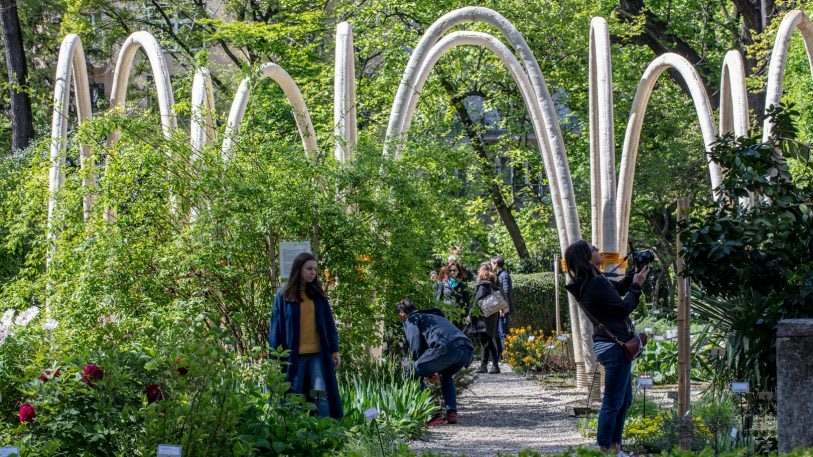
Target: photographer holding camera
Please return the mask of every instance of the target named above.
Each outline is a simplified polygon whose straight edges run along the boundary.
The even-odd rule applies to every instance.
[[[648,262],[655,256],[651,254],[637,264],[639,268],[633,275],[626,275],[621,282],[612,282],[598,270],[603,258],[597,248],[584,240],[579,240],[568,247],[565,252],[565,259],[571,283],[564,286],[580,304],[600,325],[594,325],[594,354],[605,370],[605,388],[598,420],[597,441],[603,452],[615,452],[618,457],[629,457],[621,448],[622,433],[627,411],[632,402],[631,363],[625,357],[623,348],[604,329],[610,330],[622,343],[636,337],[634,326],[629,316],[639,303],[641,288],[649,272]]]

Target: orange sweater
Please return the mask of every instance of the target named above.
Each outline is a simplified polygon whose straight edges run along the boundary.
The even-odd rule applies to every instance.
[[[299,354],[314,354],[320,352],[320,338],[316,328],[315,309],[315,302],[303,292],[300,295],[301,300],[300,305],[300,333]]]

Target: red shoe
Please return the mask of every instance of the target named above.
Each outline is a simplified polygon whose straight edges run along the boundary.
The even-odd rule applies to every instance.
[[[458,421],[458,413],[455,411],[448,411],[446,415],[446,423],[449,424],[456,424]]]
[[[433,427],[442,425],[446,423],[446,421],[442,413],[438,413],[431,418],[427,423],[428,428],[429,427]]]

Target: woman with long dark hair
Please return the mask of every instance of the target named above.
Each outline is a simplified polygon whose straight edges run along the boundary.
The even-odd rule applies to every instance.
[[[600,272],[599,267],[602,262],[602,257],[597,248],[584,240],[579,240],[568,247],[565,252],[565,258],[567,269],[571,282],[565,286],[585,310],[619,339],[625,342],[635,337],[635,328],[629,316],[638,305],[641,292],[641,286],[646,279],[649,269],[648,265],[633,275],[628,275],[620,282],[612,282]],[[593,341],[596,360],[605,368],[605,388],[598,420],[597,441],[602,451],[616,453],[618,457],[629,457],[621,448],[622,434],[627,411],[632,401],[631,372],[631,362],[625,359],[623,348],[598,325],[594,325]]]
[[[484,317],[473,316],[470,311],[468,320],[469,319],[474,328],[483,330],[477,333],[482,347],[482,351],[480,365],[476,372],[479,373],[500,374],[499,364],[498,341],[498,324],[500,316],[498,312],[490,316]],[[500,291],[496,275],[492,268],[490,261],[481,263],[477,276],[477,282],[475,286],[475,304],[496,291]],[[492,363],[491,369],[488,369],[489,358]],[[470,310],[475,310],[475,306],[471,306]],[[478,327],[478,321],[482,322]]]
[[[334,319],[322,285],[318,278],[317,261],[313,254],[305,252],[298,255],[294,260],[289,277],[289,283],[277,292],[272,310],[269,334],[269,342],[271,350],[281,349],[290,351],[287,360],[288,364],[285,368],[293,392],[305,395],[308,400],[314,402],[319,416],[340,419],[343,415],[336,374],[340,361],[338,336]]]

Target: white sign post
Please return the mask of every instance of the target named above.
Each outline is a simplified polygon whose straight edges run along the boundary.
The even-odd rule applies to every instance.
[[[283,241],[279,243],[280,271],[280,278],[283,280],[288,280],[294,259],[300,254],[304,252],[311,252],[310,241],[304,240],[300,241]]]
[[[157,457],[179,457],[182,455],[181,450],[182,452],[182,447],[178,445],[165,445],[161,444],[163,445],[158,445],[157,453]]]
[[[652,378],[650,374],[646,373],[637,376],[637,388],[643,391],[643,417],[646,418],[646,391],[652,388],[654,383]]]
[[[749,382],[731,382],[731,391],[736,394],[737,394],[740,400],[740,406],[741,422],[740,424],[742,432],[740,435],[743,439],[747,438],[744,435],[747,431],[745,420],[743,400],[744,395],[748,394],[750,390]],[[736,439],[736,427],[732,431],[732,439]]]
[[[10,457],[12,456],[19,457],[20,455],[19,447],[15,446],[6,446],[4,447],[0,447],[0,457]]]

